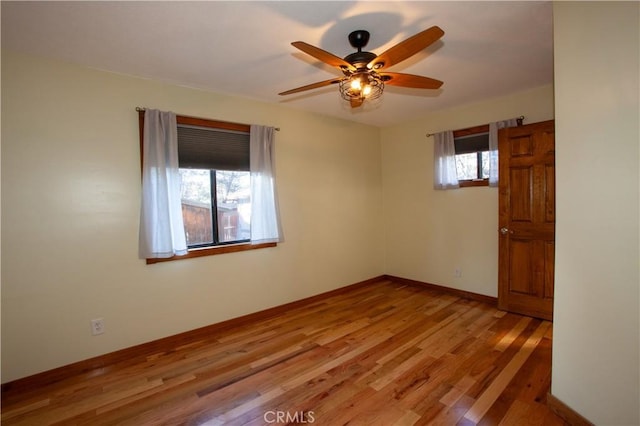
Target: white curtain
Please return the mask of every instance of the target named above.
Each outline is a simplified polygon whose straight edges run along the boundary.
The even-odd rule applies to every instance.
[[[250,163],[251,185],[251,244],[257,244],[271,242],[282,242],[283,238],[279,215],[275,182],[274,151],[274,127],[251,125],[250,132]]]
[[[182,255],[187,253],[187,247],[181,207],[180,180],[178,157],[177,126],[175,113],[148,109],[145,113],[143,141],[142,194],[139,241],[139,255],[141,259],[171,257],[175,255]]]
[[[446,131],[434,134],[434,189],[441,190],[459,188],[455,160],[455,149],[453,131]]]
[[[494,187],[498,187],[499,175],[498,139],[498,130],[504,128],[517,126],[517,118],[489,123],[489,186]]]

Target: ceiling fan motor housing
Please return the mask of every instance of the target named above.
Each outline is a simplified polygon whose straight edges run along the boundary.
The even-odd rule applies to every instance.
[[[365,52],[359,51],[348,55],[343,59],[348,62],[358,69],[366,68],[367,64],[378,56],[373,53],[369,52]]]
[[[371,34],[365,30],[357,30],[350,33],[348,37],[351,46],[357,49],[358,51],[348,55],[343,59],[347,62],[351,64],[358,69],[366,68],[367,64],[377,57],[374,53],[368,52],[363,52],[362,48],[367,45]]]

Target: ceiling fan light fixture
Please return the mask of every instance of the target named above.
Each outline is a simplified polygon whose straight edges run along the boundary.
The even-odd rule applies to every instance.
[[[370,100],[379,98],[382,94],[384,89],[384,84],[379,75],[367,72],[356,73],[342,79],[339,83],[339,88],[340,94],[343,99],[348,101],[357,100]]]

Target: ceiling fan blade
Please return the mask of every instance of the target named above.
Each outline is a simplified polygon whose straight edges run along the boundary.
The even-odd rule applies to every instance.
[[[442,81],[426,77],[416,75],[400,73],[387,72],[383,73],[379,73],[385,85],[425,89],[437,89],[441,87],[443,83]]]
[[[302,51],[319,60],[331,66],[341,69],[347,69],[355,72],[355,67],[341,58],[312,45],[301,41],[297,41],[290,43],[295,47]]]
[[[304,91],[339,83],[342,80],[339,78],[335,78],[333,79],[327,80],[307,85],[279,93],[279,95],[287,95]]]
[[[378,70],[392,66],[406,59],[424,49],[439,39],[444,35],[444,31],[436,25],[413,36],[397,44],[378,56],[366,66],[371,69]]]
[[[362,105],[364,100],[360,98],[354,98],[350,99],[351,108],[356,108]]]

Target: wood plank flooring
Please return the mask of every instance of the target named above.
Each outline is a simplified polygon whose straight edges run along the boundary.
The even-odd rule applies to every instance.
[[[566,425],[545,404],[550,381],[552,329],[549,322],[503,312],[486,304],[431,290],[383,281],[293,309],[258,323],[247,324],[156,353],[150,353],[140,362],[125,362],[77,375],[37,389],[5,392],[2,396],[2,425],[240,425],[297,424],[339,425]]]

